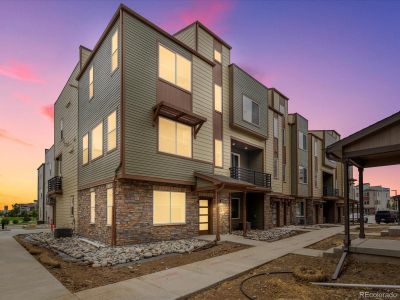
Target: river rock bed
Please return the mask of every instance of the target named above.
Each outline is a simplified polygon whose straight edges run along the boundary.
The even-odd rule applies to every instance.
[[[260,241],[266,241],[270,242],[278,240],[292,236],[298,234],[298,232],[293,228],[289,228],[285,227],[283,228],[275,228],[267,230],[249,230],[248,229],[246,238],[249,239]],[[236,235],[243,236],[243,231],[241,230],[237,230],[232,232],[232,234]]]
[[[89,243],[81,239],[77,236],[64,238],[55,239],[52,233],[33,233],[25,236],[26,240],[32,243],[52,250],[60,254],[63,259],[72,260],[81,264],[96,267],[114,266],[115,265],[138,261],[147,258],[156,257],[156,256],[176,253],[181,254],[191,252],[196,249],[203,246],[209,242],[196,239],[188,239],[165,241],[128,246],[114,247],[103,245],[99,243]]]

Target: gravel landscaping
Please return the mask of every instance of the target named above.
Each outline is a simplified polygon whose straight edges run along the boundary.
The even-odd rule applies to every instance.
[[[249,230],[248,229],[246,238],[249,239],[260,241],[264,241],[271,242],[275,241],[296,235],[306,232],[307,231],[299,231],[298,228],[294,227],[287,227],[275,228],[268,230]],[[236,235],[243,236],[243,231],[241,230],[237,230],[232,232],[232,234]]]
[[[60,254],[64,259],[79,263],[82,265],[89,265],[93,267],[99,267],[112,266],[141,260],[162,255],[178,253],[179,254],[188,253],[207,244],[207,241],[196,239],[187,239],[132,245],[134,246],[114,247],[114,248],[94,242],[83,239],[76,236],[72,237],[55,239],[52,233],[33,233],[25,236],[25,239],[33,244],[41,246]]]

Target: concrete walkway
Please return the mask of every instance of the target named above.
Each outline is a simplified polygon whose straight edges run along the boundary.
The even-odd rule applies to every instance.
[[[44,230],[34,230],[12,229],[9,231],[0,231],[0,298],[10,300],[31,299],[29,300],[62,299],[76,299],[76,297],[72,294],[33,257],[13,238],[13,236],[22,233],[39,232]]]
[[[75,294],[79,299],[149,299],[174,299],[188,295],[224,280],[228,279],[248,270],[305,247],[336,234],[343,232],[343,226],[338,227],[333,227],[312,231],[275,242],[267,242],[255,241],[232,235],[226,235],[222,236],[222,240],[238,242],[253,245],[254,247],[225,255],[216,257],[186,265],[108,285],[92,289],[79,292]],[[283,271],[286,266],[282,266]]]

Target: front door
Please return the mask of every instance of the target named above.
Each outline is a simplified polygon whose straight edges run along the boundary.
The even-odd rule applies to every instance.
[[[211,222],[212,201],[213,200],[205,199],[200,199],[199,202],[199,234],[211,234],[212,225]]]

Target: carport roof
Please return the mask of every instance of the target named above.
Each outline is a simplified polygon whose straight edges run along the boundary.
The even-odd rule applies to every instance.
[[[373,167],[391,165],[400,163],[400,111],[359,131],[327,147],[326,152],[329,159],[341,161],[348,158],[352,164],[362,167]]]

